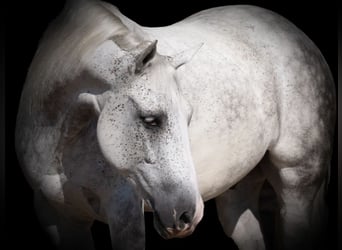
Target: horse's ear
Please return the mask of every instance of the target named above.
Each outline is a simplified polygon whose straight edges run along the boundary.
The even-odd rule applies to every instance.
[[[153,40],[155,41],[144,41],[141,43],[135,48],[132,50],[131,54],[134,58],[134,73],[138,73],[142,71],[143,68],[147,65],[150,60],[152,60],[156,53],[156,50],[157,40]]]
[[[200,43],[200,44],[188,49],[181,52],[169,58],[170,63],[172,64],[175,69],[176,69],[192,60],[192,59],[199,50],[203,45],[205,43]]]

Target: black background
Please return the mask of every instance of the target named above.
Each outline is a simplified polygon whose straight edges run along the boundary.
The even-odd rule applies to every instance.
[[[5,227],[6,239],[10,249],[24,248],[29,249],[52,249],[52,247],[38,224],[33,209],[33,197],[32,192],[22,174],[15,155],[14,146],[14,135],[15,119],[21,91],[28,67],[31,61],[41,36],[48,24],[62,9],[64,1],[24,1],[20,4],[16,1],[6,5],[5,18],[5,45],[5,112],[6,150],[5,167],[6,173],[5,184],[6,196]],[[331,68],[334,78],[337,83],[337,1],[326,2],[308,1],[246,1],[214,0],[203,2],[196,1],[174,0],[153,2],[145,1],[118,0],[112,2],[120,9],[123,14],[142,25],[149,26],[161,26],[171,24],[184,18],[198,11],[215,6],[235,4],[252,4],[270,9],[282,15],[294,23],[312,39],[322,52]],[[235,249],[233,243],[224,234],[217,220],[214,201],[208,201],[206,205],[204,218],[197,228],[194,234],[187,238],[166,241],[160,238],[152,227],[151,218],[148,214],[146,218],[147,230],[147,238],[146,249],[195,249],[194,245],[202,247],[203,244],[208,243],[212,249]],[[335,245],[337,238],[337,149],[333,156],[331,182],[328,200],[330,209],[329,232],[331,249],[336,249]],[[108,234],[104,225],[96,224],[94,230],[96,246],[100,249],[110,249]]]

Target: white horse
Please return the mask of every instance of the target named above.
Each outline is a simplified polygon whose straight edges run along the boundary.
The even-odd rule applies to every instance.
[[[291,23],[271,11],[251,6],[227,6],[202,11],[170,26],[157,28],[141,27],[123,15],[111,4],[90,0],[79,0],[68,3],[62,13],[49,27],[32,62],[22,94],[16,126],[16,150],[25,174],[34,191],[37,213],[42,223],[60,249],[94,249],[89,228],[95,219],[109,224],[113,249],[145,249],[143,211],[153,211],[156,230],[165,238],[183,237],[193,232],[203,214],[203,201],[215,198],[219,219],[226,234],[233,239],[240,249],[266,249],[258,212],[258,198],[263,183],[268,180],[276,193],[280,208],[277,226],[277,249],[314,249],[322,240],[326,222],[324,196],[328,176],[335,116],[335,97],[333,80],[325,60],[313,43]]]

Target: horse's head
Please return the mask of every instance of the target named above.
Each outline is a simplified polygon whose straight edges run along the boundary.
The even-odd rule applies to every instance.
[[[93,103],[99,115],[97,126],[97,134],[99,146],[108,164],[116,171],[131,181],[147,205],[153,209],[156,229],[164,238],[181,237],[190,234],[202,217],[203,209],[203,202],[197,186],[196,174],[191,156],[188,133],[188,125],[191,118],[192,109],[179,91],[176,74],[177,67],[187,60],[186,52],[180,56],[183,60],[177,62],[172,58],[159,55],[156,51],[156,42],[150,42],[144,41],[129,51],[122,50],[113,41],[109,40],[99,46],[89,60],[88,71],[96,80],[111,85],[110,89],[98,95],[86,94],[83,97]]]

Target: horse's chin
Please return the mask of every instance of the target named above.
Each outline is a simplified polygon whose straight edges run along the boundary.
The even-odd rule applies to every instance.
[[[190,226],[188,226],[180,230],[175,228],[167,227],[164,226],[160,220],[158,215],[155,212],[154,214],[154,227],[158,234],[165,239],[179,238],[183,238],[188,236],[192,234],[195,228],[195,226],[194,225]]]

